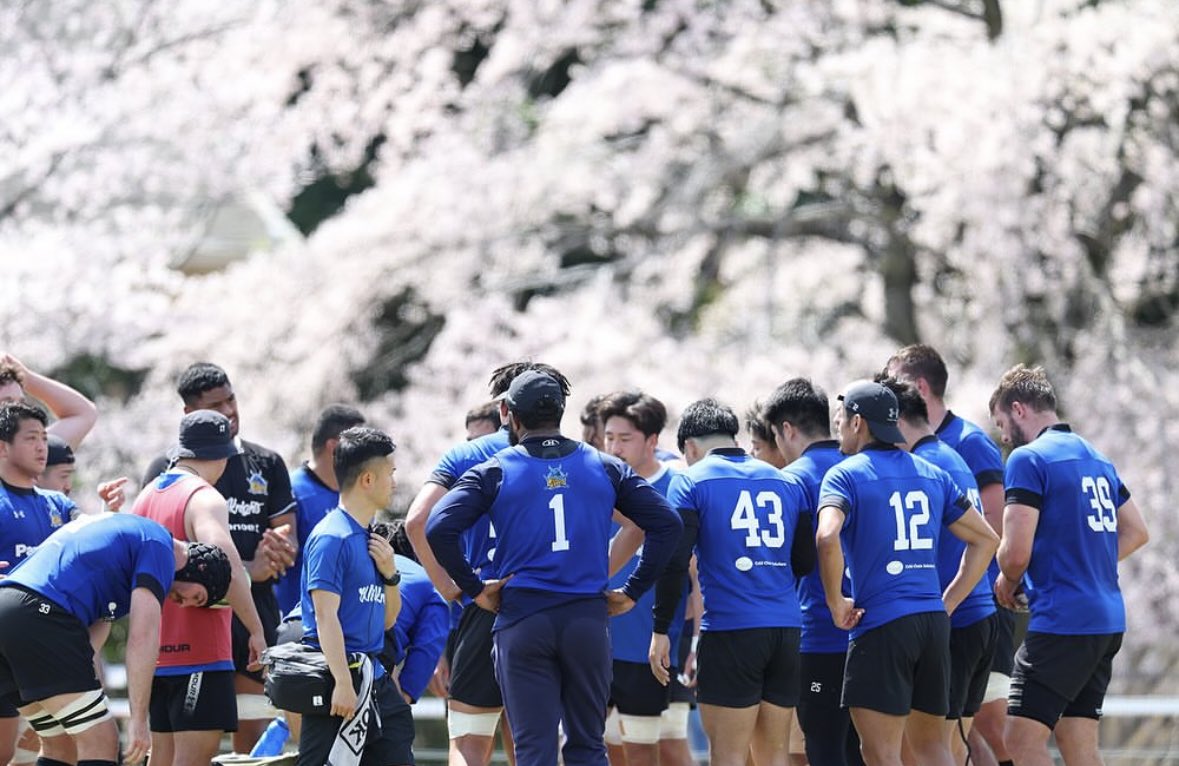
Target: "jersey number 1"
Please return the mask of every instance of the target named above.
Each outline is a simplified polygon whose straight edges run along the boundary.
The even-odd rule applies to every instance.
[[[550,548],[554,552],[561,552],[570,550],[570,544],[567,538],[565,518],[564,499],[564,494],[555,494],[550,501],[549,508],[553,511],[554,517],[555,536]]]

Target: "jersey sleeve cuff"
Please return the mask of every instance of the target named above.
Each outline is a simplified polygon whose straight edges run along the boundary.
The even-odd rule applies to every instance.
[[[1004,472],[1000,469],[992,469],[978,472],[975,475],[977,485],[980,490],[985,487],[994,484],[998,484],[1002,485],[1004,482]]]
[[[1014,504],[1025,505],[1040,510],[1043,504],[1043,498],[1041,494],[1026,489],[1018,488],[1009,488],[1006,493],[1005,502],[1009,505]]]
[[[835,507],[842,511],[846,515],[850,510],[850,501],[846,498],[840,495],[826,495],[819,500],[818,509],[830,506]]]
[[[145,588],[151,592],[162,605],[165,598],[165,592],[161,584],[156,578],[149,574],[145,573],[140,573],[136,575],[133,588]]]

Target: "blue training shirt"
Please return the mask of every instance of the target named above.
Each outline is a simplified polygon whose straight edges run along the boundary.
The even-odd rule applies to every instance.
[[[375,563],[368,552],[368,530],[338,506],[328,514],[315,528],[308,539],[302,578],[301,608],[304,627],[304,642],[319,649],[316,614],[310,591],[322,590],[340,595],[338,615],[344,638],[345,651],[349,653],[359,652],[375,656],[384,646],[385,590]],[[378,677],[385,672],[379,663],[373,663]]]
[[[106,513],[84,515],[62,527],[12,570],[8,577],[0,582],[0,587],[20,585],[54,602],[88,626],[100,619],[115,620],[129,613],[132,589],[143,587],[150,590],[161,604],[172,585],[176,568],[171,535],[162,525],[137,515]]]
[[[393,639],[393,663],[402,666],[398,678],[399,686],[416,702],[428,685],[445,646],[449,628],[449,610],[446,602],[433,586],[423,567],[415,561],[398,554],[395,558],[401,575],[399,588],[402,604],[393,628],[387,632]]]
[[[979,491],[992,484],[1004,484],[1004,469],[1002,456],[998,446],[984,430],[977,425],[956,415],[948,410],[942,422],[936,429],[937,436],[962,456],[974,476]],[[989,565],[987,578],[991,583],[998,577],[999,571],[997,560],[993,559]],[[977,505],[981,510],[981,499]]]
[[[944,610],[937,567],[937,545],[942,527],[951,525],[971,506],[968,499],[946,472],[920,457],[891,446],[874,442],[829,470],[820,486],[820,509],[833,505],[845,513],[841,536],[856,605],[865,610],[860,622],[850,632],[852,640],[873,628],[911,614]]]
[[[275,594],[281,613],[286,614],[299,604],[301,599],[300,586],[306,542],[315,526],[339,503],[339,492],[327,486],[305,463],[290,474],[291,488],[296,504],[295,508],[298,549],[294,565],[285,572],[275,585]]]
[[[68,522],[78,514],[77,506],[65,494],[34,488],[16,487],[0,480],[0,560],[8,563],[10,569],[27,556],[53,532]]]
[[[1034,441],[1016,449],[1009,455],[1006,472],[1006,502],[1038,508],[1039,516],[1026,578],[1031,617],[1029,631],[1071,635],[1114,634],[1125,631],[1125,611],[1118,581],[1117,563],[1118,559],[1117,511],[1131,496],[1111,462],[1065,424],[1058,424],[1043,431]]]
[[[433,510],[427,524],[427,537],[437,559],[468,597],[478,596],[484,585],[457,546],[460,533],[488,514],[497,533],[495,555],[496,571],[500,577],[512,576],[502,590],[502,603],[494,628],[500,630],[533,613],[581,598],[601,598],[608,584],[608,544],[614,508],[635,521],[646,533],[643,557],[624,589],[636,601],[652,584],[675,550],[683,524],[661,495],[623,462],[582,443],[559,436],[532,436],[467,472]]]
[[[799,517],[806,509],[805,491],[800,481],[749,455],[739,448],[716,449],[672,479],[667,499],[675,507],[698,515],[699,529],[695,549],[704,608],[701,631],[716,631],[771,627],[801,627],[801,614],[791,562],[792,545]]]
[[[644,664],[648,663],[648,653],[654,625],[655,588],[644,593],[631,610],[621,615],[611,618],[610,629],[613,659]],[[671,647],[677,647],[680,634],[683,629],[688,589],[685,589],[673,617],[668,635]],[[642,549],[609,580],[609,589],[618,589],[624,587],[630,575],[638,565]],[[665,498],[671,481],[676,472],[664,464],[656,475],[647,479],[648,483]],[[621,527],[613,524],[612,535]]]
[[[981,500],[974,476],[964,459],[953,449],[933,434],[917,441],[912,452],[946,471],[968,498],[978,513],[982,513]],[[951,615],[951,628],[964,628],[988,617],[996,611],[991,578],[985,574]],[[939,581],[943,593],[958,572],[967,545],[951,533],[940,534],[937,548]]]
[[[797,589],[802,617],[800,653],[846,653],[850,634],[835,625],[826,603],[826,597],[819,571],[817,567],[797,580]],[[843,460],[844,456],[839,450],[838,442],[829,439],[808,445],[800,457],[785,467],[782,472],[798,479],[803,487],[806,499],[805,512],[810,516],[812,529],[817,529],[817,514],[821,482],[829,469]],[[850,593],[850,583],[845,576],[845,592]]]

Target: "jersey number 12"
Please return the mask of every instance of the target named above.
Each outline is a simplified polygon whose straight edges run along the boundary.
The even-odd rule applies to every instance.
[[[921,528],[929,522],[930,516],[928,497],[923,491],[915,490],[906,493],[903,497],[899,491],[894,491],[888,501],[894,511],[896,524],[896,538],[894,542],[894,551],[910,550],[927,550],[933,548],[933,538],[920,536]],[[907,513],[913,515],[906,519]]]

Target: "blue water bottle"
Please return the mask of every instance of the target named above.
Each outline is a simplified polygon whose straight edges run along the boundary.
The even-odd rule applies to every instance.
[[[266,757],[280,755],[290,735],[290,730],[284,717],[280,715],[273,720],[268,726],[249,754],[252,757]]]

